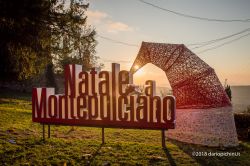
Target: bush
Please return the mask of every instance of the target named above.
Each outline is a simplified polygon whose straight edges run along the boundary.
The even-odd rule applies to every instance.
[[[236,113],[238,114],[234,114],[235,122],[237,128],[249,128],[250,126],[250,114],[242,113]]]
[[[247,108],[244,112],[245,113],[246,113],[250,114],[250,106],[249,104]]]
[[[48,87],[54,87],[57,93],[57,86],[55,78],[54,69],[54,67],[52,63],[49,63],[47,66],[46,70],[45,71],[46,85]]]
[[[236,113],[238,114],[234,114],[235,123],[237,131],[238,137],[241,138],[250,140],[250,132],[249,134],[250,128],[250,114],[248,113]]]
[[[232,97],[232,93],[231,88],[228,84],[225,88],[225,91],[228,96],[231,102]]]

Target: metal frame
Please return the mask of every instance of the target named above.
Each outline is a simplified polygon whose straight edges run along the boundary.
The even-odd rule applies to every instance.
[[[164,71],[173,90],[173,94],[176,98],[176,107],[180,109],[186,109],[184,108],[195,109],[199,109],[219,107],[231,106],[230,101],[213,68],[212,68],[195,54],[184,45],[182,44],[153,43],[147,42],[142,42],[142,44],[138,54],[130,70],[132,74],[134,73],[145,65],[151,63],[156,66],[160,68]]]

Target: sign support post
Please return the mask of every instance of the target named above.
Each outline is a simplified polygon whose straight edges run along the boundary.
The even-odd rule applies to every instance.
[[[165,130],[163,128],[162,133],[162,148],[166,148],[165,137]]]
[[[46,125],[42,124],[43,132],[43,141],[45,141],[45,126]]]
[[[102,144],[106,143],[105,142],[104,133],[104,127],[102,127]]]
[[[48,138],[50,138],[50,125],[48,125]]]

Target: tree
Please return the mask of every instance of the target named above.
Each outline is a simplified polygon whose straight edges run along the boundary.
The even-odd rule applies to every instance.
[[[0,0],[0,34],[1,38],[0,43],[0,62],[1,78],[7,78],[12,80],[17,78],[20,79],[26,79],[37,73],[42,68],[44,68],[48,58],[49,58],[48,49],[49,51],[49,46],[48,41],[49,35],[48,33],[44,33],[45,31],[43,26],[39,26],[39,22],[49,11],[49,4],[45,2],[41,4],[42,0],[36,0],[6,1]]]
[[[80,0],[72,0],[68,3],[70,1],[60,0],[30,0],[8,1],[0,0],[0,61],[1,79],[14,79],[23,80],[28,79],[44,70],[47,64],[56,64],[56,68],[62,70],[63,66],[59,63],[72,62],[76,62],[82,64],[87,68],[96,64],[97,57],[94,55],[96,43],[95,36],[96,32],[87,25],[85,13],[89,5]]]
[[[47,65],[45,72],[46,84],[45,86],[50,87],[54,87],[56,90],[57,92],[58,87],[57,89],[56,79],[55,81],[55,76],[53,66],[53,64],[51,63]]]
[[[225,91],[228,96],[231,102],[232,96],[231,88],[228,84],[227,86],[226,84]]]

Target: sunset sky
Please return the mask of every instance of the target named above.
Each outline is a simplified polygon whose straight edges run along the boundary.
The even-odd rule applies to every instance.
[[[146,4],[138,0],[89,0],[90,6],[87,13],[88,17],[88,23],[96,29],[98,36],[97,54],[101,59],[98,61],[105,64],[104,70],[109,70],[112,62],[120,63],[123,70],[129,70],[139,50],[142,41],[153,42],[184,44],[189,48],[214,69],[223,85],[226,78],[229,85],[250,85],[250,28],[250,21],[246,22],[219,22],[200,20],[181,16],[170,13]],[[250,18],[250,0],[211,0],[207,1],[195,0],[144,0],[162,8],[185,14],[199,17],[228,20],[238,19],[242,20]],[[156,80],[158,86],[169,86],[168,81],[163,71],[152,65],[148,64],[135,74],[135,83],[142,84],[145,80],[150,79]],[[190,44],[208,41],[220,38],[240,32],[248,28],[245,32],[227,39],[195,50]],[[201,53],[198,52],[214,47],[226,43],[224,46]],[[129,44],[120,44],[114,41],[121,41]],[[113,42],[104,38],[113,39]]]

